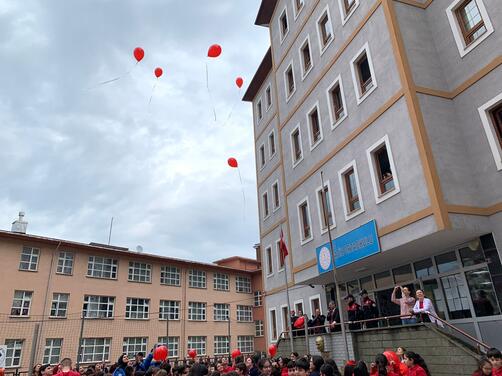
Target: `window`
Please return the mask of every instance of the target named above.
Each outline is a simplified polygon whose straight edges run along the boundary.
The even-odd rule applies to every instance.
[[[330,18],[329,9],[327,6],[322,14],[319,18],[317,22],[318,35],[320,47],[321,55],[327,48],[334,38],[333,37],[333,29],[332,24]]]
[[[174,358],[179,357],[179,337],[173,337],[169,336],[171,337],[159,337],[157,342],[162,344],[167,345],[168,351],[168,357]]]
[[[129,298],[129,296],[126,300],[126,312],[125,319],[139,319],[141,320],[148,319],[149,315],[149,304],[150,300],[142,298]]]
[[[303,8],[304,6],[304,1],[306,0],[292,0],[293,2],[294,15],[295,21],[296,19]]]
[[[376,284],[376,286],[378,289],[391,286],[395,283],[394,282],[392,276],[389,271],[383,271],[385,272],[381,272],[374,275]]]
[[[255,307],[259,307],[262,306],[262,291],[254,291],[254,305]]]
[[[329,108],[330,117],[332,128],[334,128],[342,122],[347,116],[345,100],[342,83],[341,76],[338,76],[328,90],[327,93]]]
[[[45,343],[43,361],[44,364],[59,364],[61,355],[61,350],[63,339],[61,338],[47,338]]]
[[[339,173],[340,186],[342,197],[344,197],[343,204],[345,215],[345,219],[348,220],[363,212],[364,208],[362,200],[360,196],[360,188],[356,165],[355,161],[352,161],[342,169]]]
[[[463,57],[478,45],[491,34],[494,30],[484,4],[484,0],[454,0],[446,11],[450,26],[453,32],[454,38],[461,57]]]
[[[39,256],[40,250],[37,248],[24,246],[21,253],[21,257],[20,261],[19,270],[30,271],[37,271]]]
[[[282,42],[288,33],[289,31],[288,19],[287,14],[287,10],[285,7],[279,18],[279,24],[281,39],[280,37],[281,42],[282,44]]]
[[[303,158],[303,154],[301,142],[301,138],[300,129],[298,125],[292,132],[291,135],[291,143],[292,153],[293,167],[295,167]]]
[[[269,276],[273,274],[273,263],[272,254],[272,250],[271,246],[270,246],[265,249],[265,251],[267,262],[267,276]]]
[[[88,263],[88,269],[87,276],[96,278],[115,279],[117,278],[118,261],[115,259],[96,256],[90,256]]]
[[[214,321],[228,321],[228,320],[230,313],[230,308],[229,304],[217,303],[215,303],[213,308],[214,310]]]
[[[129,266],[128,281],[148,283],[152,282],[151,281],[151,265],[149,264],[137,262],[129,262]]]
[[[483,105],[478,108],[486,136],[487,136],[488,142],[498,170],[502,170],[502,92],[500,94]]]
[[[214,290],[227,291],[229,291],[229,276],[225,274],[219,273],[214,273],[213,280],[213,286]]]
[[[316,104],[307,115],[307,120],[309,125],[310,133],[309,132],[310,139],[311,149],[318,145],[321,140],[322,142],[322,135],[321,122],[319,114],[319,106],[320,105]]]
[[[263,114],[262,103],[261,98],[257,103],[257,112],[258,120],[261,120],[263,118]]]
[[[262,144],[259,149],[260,161],[260,168],[262,169],[265,165],[266,161],[265,154],[265,146],[266,145]]]
[[[68,302],[69,298],[69,294],[65,293],[53,293],[53,297],[51,305],[50,317],[65,318],[67,315]]]
[[[252,316],[252,306],[241,305],[237,305],[237,321],[240,322],[251,322],[253,321]]]
[[[288,101],[291,97],[295,91],[295,83],[293,67],[292,61],[284,73],[285,78],[286,92],[286,101]]]
[[[361,289],[365,289],[368,291],[374,290],[374,285],[372,276],[368,276],[360,279],[359,281]]]
[[[23,341],[22,339],[9,339],[4,341],[6,346],[7,346],[7,350],[5,356],[5,368],[14,367],[18,367],[21,365],[21,361]]]
[[[271,330],[270,336],[270,340],[272,341],[276,341],[278,336],[277,329],[277,317],[275,308],[269,311],[270,317],[270,332]]]
[[[377,204],[397,194],[400,190],[398,180],[395,171],[395,167],[392,155],[388,136],[387,135],[378,141],[367,150],[367,156],[370,169],[370,173],[374,191],[375,199]]]
[[[330,191],[329,181],[326,181],[324,188],[319,187],[317,191],[317,199],[319,215],[321,226],[321,233],[327,231],[328,222],[331,229],[335,225],[333,213],[333,205],[331,196]]]
[[[193,270],[189,270],[189,287],[194,288],[206,288],[206,272],[204,271],[197,270],[191,269]]]
[[[446,301],[450,319],[456,319],[469,318],[472,316],[470,312],[468,291],[461,275],[458,274],[446,276],[441,278],[441,281]]]
[[[346,25],[345,24],[358,6],[359,4],[359,0],[337,0],[339,1],[339,5],[340,11],[342,18],[342,25]]]
[[[273,204],[273,211],[277,210],[280,206],[280,199],[279,194],[278,181],[274,182],[272,186]]]
[[[15,290],[14,297],[10,315],[13,316],[28,317],[30,312],[30,308],[33,292],[27,291]]]
[[[240,293],[251,293],[251,279],[248,277],[241,276],[237,276],[236,279],[236,291]]]
[[[275,134],[273,130],[269,135],[268,137],[269,147],[270,158],[271,158],[275,155],[276,151],[275,138]]]
[[[393,268],[392,272],[396,284],[402,284],[406,282],[414,279],[411,267],[412,266],[408,264],[397,268]]]
[[[101,296],[94,296],[86,295],[84,298],[84,302],[83,306],[84,314],[86,318],[113,318],[114,309],[115,297]]]
[[[127,354],[130,359],[134,359],[135,355],[139,352],[147,353],[147,343],[148,337],[125,337],[123,340],[123,347],[122,352]]]
[[[254,351],[254,340],[253,336],[238,336],[237,339],[237,348],[243,353],[253,353]]]
[[[200,355],[206,355],[206,337],[204,336],[188,336],[188,348],[196,350],[197,354]]]
[[[487,268],[480,269],[466,272],[466,277],[470,292],[475,312],[477,317],[491,316],[500,314],[500,309],[495,292],[493,283],[490,277],[490,273]]]
[[[310,302],[311,315],[312,314],[313,316],[318,308],[322,314],[322,309],[320,303],[320,295],[316,295],[309,298]]]
[[[200,302],[189,302],[188,307],[188,320],[195,321],[206,321],[206,303]]]
[[[164,300],[160,300],[159,311],[159,319],[164,320],[168,319],[168,320],[172,321],[173,320],[179,320],[180,318],[180,302],[178,301]]]
[[[304,79],[308,73],[309,73],[313,66],[310,45],[310,41],[309,37],[307,37],[300,48],[300,59],[302,67],[302,79]]]
[[[290,315],[289,317],[288,306],[286,305],[282,305],[281,308],[281,314],[282,328],[282,332],[287,332],[289,331]]]
[[[421,261],[419,261],[414,263],[414,267],[416,276],[416,278],[421,278],[429,276],[433,274],[434,274],[434,269],[433,264],[431,259],[425,259]]]
[[[165,285],[176,286],[180,286],[180,272],[179,268],[172,266],[161,266],[160,277],[160,283]]]
[[[455,251],[451,251],[437,256],[435,257],[436,263],[438,270],[439,273],[444,273],[456,270],[459,268],[459,265]]]
[[[306,199],[298,205],[298,212],[300,229],[301,239],[301,243],[303,244],[308,241],[312,239],[311,222],[310,218],[310,214],[308,204],[308,199]]]
[[[110,357],[110,350],[111,338],[83,338],[82,341],[81,356],[80,363],[88,363],[101,362],[108,361]]]
[[[228,336],[215,336],[214,339],[214,354],[217,355],[228,354],[230,351],[230,345]]]
[[[265,93],[266,103],[266,108],[268,111],[272,105],[271,88],[270,84],[266,89]]]
[[[281,251],[280,250],[280,239],[276,241],[276,251],[278,258],[278,270],[280,271],[284,270],[285,264],[285,260],[283,255]]]
[[[264,325],[263,320],[255,320],[255,336],[258,337],[263,337],[264,335]]]
[[[365,45],[351,61],[351,70],[356,94],[357,104],[359,105],[377,86],[368,44],[366,43]]]
[[[296,314],[299,316],[304,314],[303,304],[303,300],[299,300],[294,302],[294,306]]]
[[[265,219],[269,217],[270,212],[269,209],[268,192],[264,192],[262,195],[263,214],[263,218]]]
[[[57,269],[57,274],[71,275],[72,274],[74,257],[73,253],[69,252],[63,252],[59,252],[59,253]]]

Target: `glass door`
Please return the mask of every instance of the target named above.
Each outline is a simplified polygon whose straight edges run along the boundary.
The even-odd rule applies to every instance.
[[[425,296],[432,300],[437,313],[439,317],[443,319],[447,319],[445,312],[446,312],[446,308],[441,290],[436,279],[432,279],[428,280],[422,280],[423,289]]]

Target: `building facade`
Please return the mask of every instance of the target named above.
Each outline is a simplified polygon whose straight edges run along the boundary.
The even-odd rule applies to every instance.
[[[463,330],[494,346],[502,347],[502,157],[502,8],[498,0],[263,0],[255,23],[269,28],[271,45],[244,96],[253,106],[261,241],[268,332],[278,317],[271,312],[285,302],[285,279],[272,271],[277,258],[267,258],[267,248],[274,249],[281,229],[291,250],[286,264],[290,289],[306,285],[322,286],[323,303],[334,296],[332,273],[321,273],[316,251],[328,242],[328,225],[335,240],[351,237],[365,224],[374,221],[379,250],[377,254],[348,263],[336,271],[342,293],[358,293],[365,288],[376,300],[381,315],[399,313],[399,307],[389,301],[394,285],[408,285],[415,290],[421,288],[434,303],[439,314]],[[354,243],[350,249],[356,251],[361,243]],[[307,286],[302,292],[310,299]]]
[[[264,349],[263,316],[261,305],[261,271],[259,261],[240,257],[234,257],[210,263],[195,262],[130,251],[126,248],[91,243],[87,244],[0,230],[0,253],[3,265],[0,310],[0,343],[7,345],[6,368],[28,369],[30,362],[57,363],[63,356],[77,360],[79,338],[81,338],[81,363],[114,362],[123,351],[131,355],[139,351],[148,353],[156,343],[168,344],[170,358],[185,359],[188,349],[195,349],[199,355],[215,356],[228,354],[232,349],[239,348],[244,354]],[[19,230],[19,221],[15,221],[13,228]]]

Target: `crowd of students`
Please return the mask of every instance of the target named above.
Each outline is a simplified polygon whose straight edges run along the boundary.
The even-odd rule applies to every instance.
[[[200,357],[190,361],[157,361],[153,359],[153,351],[145,357],[143,353],[137,353],[134,359],[130,359],[126,354],[122,354],[116,363],[109,365],[101,363],[75,369],[70,358],[65,358],[56,366],[37,364],[34,368],[31,376],[207,376],[343,376],[432,376],[423,358],[418,354],[412,351],[407,351],[403,348],[398,348],[396,352],[388,351],[377,355],[372,363],[368,364],[363,361],[350,360],[340,368],[333,359],[325,359],[317,355],[310,355],[300,356],[295,352],[291,353],[289,358],[285,357],[267,358],[258,353],[245,357],[241,355],[234,358],[231,365],[227,357],[211,360],[206,357]],[[478,369],[474,371],[473,376],[502,376],[502,353],[494,348],[489,350],[479,363]]]

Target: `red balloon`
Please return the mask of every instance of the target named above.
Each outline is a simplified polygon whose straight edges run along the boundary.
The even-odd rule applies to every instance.
[[[277,351],[277,346],[275,344],[271,344],[268,349],[268,351],[271,357],[274,357]]]
[[[167,358],[168,354],[168,350],[166,346],[160,346],[155,349],[153,357],[156,361],[163,361]]]
[[[136,60],[139,62],[143,59],[144,55],[145,54],[143,49],[140,47],[136,47],[133,52],[133,54]]]
[[[237,84],[238,88],[241,88],[243,84],[243,82],[244,82],[242,77],[237,77],[236,80],[236,86]]]
[[[156,69],[155,67],[154,73],[157,78],[160,78],[158,77],[162,76],[163,72],[162,68],[158,67]]]
[[[231,354],[231,357],[234,359],[242,354],[240,350],[238,349],[234,349]]]
[[[215,45],[211,45],[208,50],[208,57],[215,58],[219,56],[221,54],[222,50],[221,46],[217,44],[213,44]]]
[[[305,320],[303,316],[301,316],[297,318],[294,323],[293,326],[298,329],[303,327],[304,326],[304,322]]]
[[[197,351],[194,349],[190,349],[188,352],[189,357],[193,359],[197,356]]]
[[[401,363],[401,362],[398,355],[393,351],[391,350],[386,350],[383,354],[387,359],[389,364],[391,364],[392,361],[393,363],[393,368],[395,372],[399,372],[399,366]]]
[[[228,159],[228,162],[227,160],[229,166],[233,168],[237,168],[238,167],[238,163],[236,159],[232,157]]]

